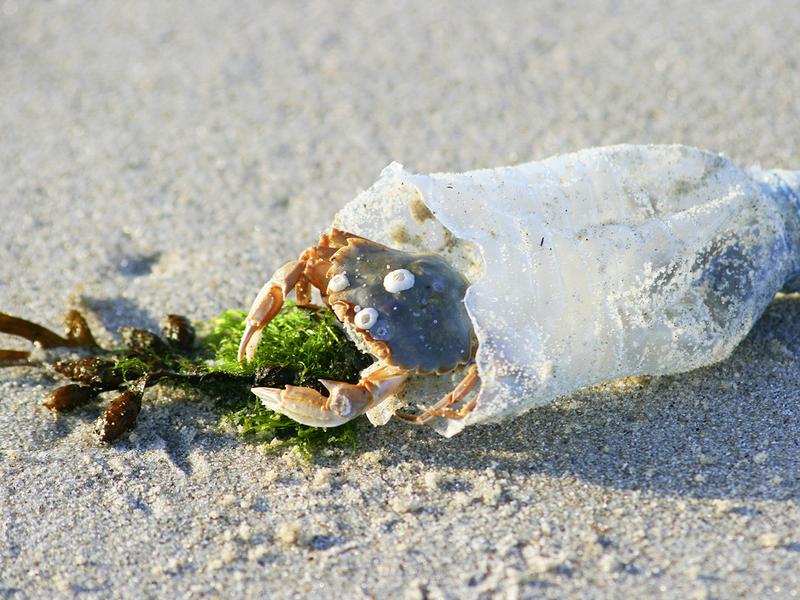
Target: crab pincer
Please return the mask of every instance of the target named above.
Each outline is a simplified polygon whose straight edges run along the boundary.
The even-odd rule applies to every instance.
[[[326,397],[311,388],[287,385],[284,389],[258,387],[251,389],[266,408],[283,414],[302,424],[318,427],[335,427],[365,413],[397,389],[405,380],[407,376],[400,368],[382,364],[379,369],[374,370],[361,378],[357,384],[352,384],[324,379],[320,381],[330,394]]]

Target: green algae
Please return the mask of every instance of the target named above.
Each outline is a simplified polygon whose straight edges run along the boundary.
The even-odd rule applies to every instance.
[[[276,317],[265,327],[253,361],[241,363],[237,360],[238,345],[244,330],[246,313],[233,310],[225,311],[207,325],[200,342],[199,353],[206,359],[205,368],[209,375],[225,375],[233,377],[237,384],[233,386],[228,382],[216,382],[214,395],[218,397],[226,420],[236,426],[241,435],[253,441],[269,442],[269,448],[296,447],[301,454],[308,458],[327,446],[335,445],[356,448],[356,424],[352,421],[336,428],[318,428],[300,424],[285,416],[265,408],[249,390],[249,386],[243,390],[240,382],[244,380],[253,385],[281,388],[287,384],[313,387],[321,391],[320,378],[356,383],[360,371],[370,364],[371,359],[359,351],[340,328],[332,311],[315,307],[301,307],[288,302]]]
[[[327,396],[319,378],[356,383],[360,372],[372,362],[345,334],[332,311],[319,307],[303,307],[287,302],[280,312],[264,329],[253,360],[240,363],[237,357],[239,343],[245,328],[246,313],[230,309],[208,322],[200,324],[200,337],[196,336],[195,327],[182,315],[167,315],[161,324],[161,335],[144,329],[125,327],[120,329],[122,344],[109,350],[98,346],[81,314],[72,310],[67,319],[69,335],[66,339],[43,327],[17,317],[0,313],[0,330],[36,342],[44,340],[53,347],[81,348],[83,357],[59,360],[52,365],[53,369],[74,383],[54,391],[48,398],[47,407],[55,412],[67,412],[77,401],[76,384],[88,387],[80,393],[96,399],[99,393],[116,390],[123,393],[106,407],[104,423],[126,411],[126,407],[115,409],[115,401],[137,394],[138,401],[146,388],[163,382],[200,390],[214,397],[225,422],[232,423],[244,437],[255,442],[267,442],[270,449],[294,447],[307,457],[330,445],[355,446],[356,425],[352,422],[335,428],[317,428],[300,424],[283,415],[266,409],[251,392],[252,387],[282,388],[288,385],[311,387]],[[101,436],[103,441],[111,442],[136,425],[139,408],[121,426]],[[0,362],[26,360],[30,353],[2,351]]]

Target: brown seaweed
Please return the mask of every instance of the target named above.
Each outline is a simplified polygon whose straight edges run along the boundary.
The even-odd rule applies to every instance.
[[[49,329],[24,319],[0,312],[0,333],[3,333],[24,338],[44,349],[48,349],[62,347],[80,347],[86,345],[85,338],[77,337],[68,339],[61,336]],[[69,330],[69,325],[67,330],[77,333],[81,330],[79,325],[76,329]]]
[[[120,372],[115,367],[115,361],[93,357],[74,360],[64,360],[56,362],[53,366],[54,370],[68,378],[74,382],[90,386],[98,390],[110,390],[117,389],[126,381]]]
[[[98,393],[98,389],[84,385],[72,383],[62,386],[54,390],[47,395],[42,405],[55,412],[67,412],[89,402],[97,397]]]
[[[139,414],[141,410],[143,393],[147,383],[147,376],[144,376],[128,389],[116,397],[109,403],[104,412],[98,420],[96,430],[101,441],[109,443],[117,439],[124,433],[135,426]]]
[[[194,328],[189,320],[185,316],[173,314],[168,314],[161,320],[160,325],[162,334],[165,340],[179,351],[184,352],[189,352],[194,349],[196,338],[196,333]]]

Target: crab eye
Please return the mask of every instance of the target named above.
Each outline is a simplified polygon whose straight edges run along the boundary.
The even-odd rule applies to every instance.
[[[409,271],[405,269],[396,269],[387,274],[384,278],[383,283],[385,290],[391,293],[395,293],[407,290],[413,287],[415,282],[415,276]]]
[[[379,315],[377,309],[371,308],[364,308],[355,315],[354,320],[355,324],[358,328],[367,330],[374,326],[378,319]]]
[[[349,287],[350,283],[345,273],[339,273],[331,278],[328,284],[328,291],[335,293],[343,291]]]

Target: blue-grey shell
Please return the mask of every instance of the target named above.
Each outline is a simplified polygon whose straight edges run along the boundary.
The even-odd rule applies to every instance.
[[[467,280],[438,255],[430,253],[411,253],[399,251],[362,239],[352,239],[331,260],[333,265],[328,274],[329,278],[341,273],[347,276],[350,285],[342,291],[328,294],[327,300],[332,305],[340,301],[349,305],[348,320],[352,322],[355,313],[352,307],[373,308],[378,312],[378,321],[367,331],[361,331],[365,339],[384,343],[389,349],[389,363],[420,372],[446,372],[468,362],[473,353],[474,335],[471,322],[463,301],[468,285]],[[395,269],[407,269],[415,276],[415,284],[410,289],[395,293],[388,292],[383,285],[384,276]]]

